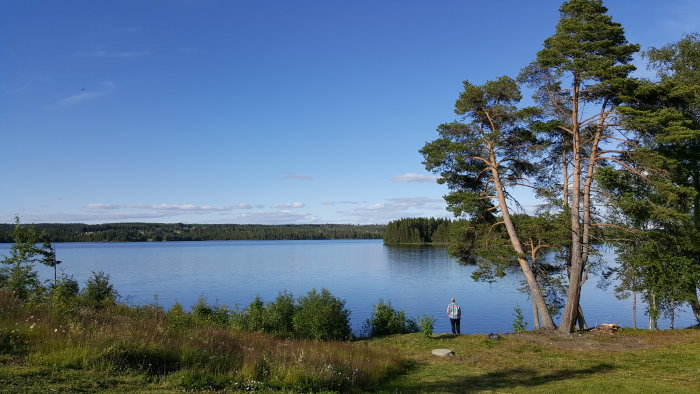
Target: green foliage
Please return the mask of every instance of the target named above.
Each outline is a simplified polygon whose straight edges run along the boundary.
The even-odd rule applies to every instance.
[[[91,277],[86,281],[86,285],[81,294],[82,299],[92,304],[97,305],[114,304],[118,294],[109,281],[109,275],[101,271],[97,272],[93,271]]]
[[[191,315],[184,311],[183,306],[179,302],[175,302],[168,311],[165,315],[165,320],[175,327],[180,327],[192,324],[193,319],[192,319]]]
[[[171,223],[118,223],[91,225],[83,224],[58,224],[44,223],[35,225],[40,231],[56,242],[128,242],[173,241],[230,240],[270,240],[375,239],[381,239],[385,225],[316,224],[304,225],[254,225],[232,224],[193,224]],[[12,226],[8,224],[0,224],[0,242],[10,242]]]
[[[319,292],[314,289],[308,292],[306,296],[299,298],[296,312],[293,317],[294,336],[298,338],[307,338],[317,340],[349,340],[352,336],[349,320],[350,311],[345,308],[345,301],[334,297],[327,289],[323,289]]]
[[[428,243],[439,244],[447,244],[450,240],[450,229],[453,222],[447,219],[423,218],[405,218],[388,222],[384,235],[384,244],[424,244]]]
[[[144,343],[133,342],[128,340],[113,343],[101,350],[98,357],[98,360],[105,363],[111,367],[122,369],[127,369],[144,372],[150,374],[165,374],[176,370],[179,366],[180,360],[178,351],[168,346],[168,344]]]
[[[633,291],[643,295],[652,321],[662,313],[671,313],[680,303],[689,302],[700,323],[700,310],[697,291],[700,285],[700,71],[700,36],[695,34],[683,37],[680,41],[658,48],[652,48],[644,53],[652,68],[658,72],[658,81],[642,81],[628,98],[621,110],[629,127],[637,133],[639,142],[630,155],[633,166],[643,177],[626,170],[620,172],[608,167],[599,173],[598,183],[608,192],[610,201],[618,214],[618,223],[634,230],[633,236],[618,233],[619,265],[610,271],[621,281],[617,289],[623,296]]]
[[[512,324],[512,328],[514,333],[519,333],[523,332],[527,330],[527,323],[525,320],[520,307],[516,307],[514,310],[514,314],[515,318]]]
[[[252,302],[240,312],[234,312],[231,317],[232,323],[236,328],[244,330],[263,332],[265,331],[265,325],[264,321],[265,317],[265,306],[260,296],[256,296]]]
[[[258,296],[247,306],[241,310],[233,310],[230,315],[231,325],[238,329],[272,334],[284,338],[291,338],[325,340],[347,340],[351,338],[351,330],[349,324],[349,313],[344,306],[344,301],[334,297],[326,288],[319,292],[314,289],[305,296],[295,300],[292,294],[285,291],[279,294],[275,301],[265,304],[262,299]]]
[[[371,317],[366,320],[363,326],[362,333],[364,337],[371,338],[381,336],[397,334],[403,334],[415,332],[419,330],[418,326],[414,320],[406,318],[405,311],[397,311],[392,307],[390,302],[385,303],[382,299],[374,307]]]
[[[10,249],[10,256],[7,256],[0,262],[9,266],[0,268],[0,288],[13,292],[20,298],[24,299],[41,294],[45,290],[39,281],[37,273],[33,268],[34,263],[43,263],[54,267],[59,263],[55,258],[55,253],[52,245],[47,241],[45,236],[34,226],[21,225],[20,218],[16,216],[15,223],[8,234],[13,243]],[[42,247],[37,246],[44,238]]]
[[[639,45],[627,43],[623,28],[619,23],[613,22],[601,0],[568,0],[560,8],[560,18],[555,34],[545,40],[543,49],[537,53],[537,61],[541,67],[552,69],[559,73],[569,73],[580,81],[591,81],[590,99],[611,94],[610,86],[623,81],[634,68],[630,63],[635,52],[639,51]]]
[[[80,292],[78,283],[73,276],[69,276],[63,275],[55,284],[51,286],[50,295],[53,299],[58,300],[66,300],[77,297]]]
[[[428,315],[425,315],[418,319],[418,325],[420,329],[420,333],[421,331],[425,337],[431,337],[433,333],[434,326],[436,319]]]
[[[265,306],[264,317],[264,331],[285,338],[293,337],[294,331],[293,317],[297,310],[297,306],[294,299],[293,295],[285,291],[279,294],[276,298],[274,302],[269,303]]]
[[[218,325],[225,326],[229,324],[230,320],[230,311],[226,306],[212,305],[207,304],[207,301],[205,297],[200,297],[197,302],[192,308],[192,316],[194,320],[200,322],[200,323],[205,322],[213,323]],[[178,309],[172,312],[177,313]],[[180,305],[180,311],[182,308]]]
[[[30,340],[30,336],[23,330],[16,327],[11,329],[6,327],[0,327],[0,354],[7,355],[21,355],[27,353]]]
[[[479,86],[465,81],[463,90],[455,104],[455,112],[462,116],[462,122],[454,122],[438,126],[439,139],[426,144],[420,151],[424,158],[423,163],[427,169],[440,175],[439,183],[446,183],[451,192],[445,197],[449,209],[457,216],[470,216],[477,222],[493,222],[494,171],[498,171],[504,186],[511,186],[534,172],[535,168],[529,159],[531,146],[535,142],[534,135],[523,125],[536,114],[536,110],[529,108],[519,109],[515,106],[521,98],[520,90],[513,79],[504,76]]]

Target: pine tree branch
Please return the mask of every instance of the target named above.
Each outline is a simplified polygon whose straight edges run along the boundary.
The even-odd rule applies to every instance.
[[[599,156],[594,159],[594,161],[603,160],[609,160],[617,163],[628,169],[631,172],[635,174],[648,181],[648,177],[641,172],[636,169],[628,164],[623,162],[620,160],[611,157]]]
[[[640,233],[640,231],[639,230],[629,229],[615,224],[609,223],[590,223],[590,226],[595,227],[609,227],[614,228],[630,233]]]
[[[606,135],[602,136],[601,135],[601,139],[612,139],[617,140],[621,142],[629,145],[635,148],[636,148],[640,147],[635,143],[629,140],[617,137],[609,136],[604,136]]]

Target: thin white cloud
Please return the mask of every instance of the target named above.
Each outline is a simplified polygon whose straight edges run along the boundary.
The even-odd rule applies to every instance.
[[[411,216],[439,216],[445,214],[444,200],[424,197],[404,197],[402,198],[392,198],[382,203],[376,203],[356,208],[352,211],[344,213],[352,218],[352,222],[373,223],[384,223],[404,217]]]
[[[85,101],[89,101],[103,96],[109,93],[108,91],[103,91],[89,92],[83,91],[81,92],[61,99],[56,102],[59,106],[69,106],[77,104]]]
[[[235,215],[225,219],[225,222],[231,223],[250,224],[302,224],[315,223],[319,219],[310,214],[301,212],[295,212],[287,210],[281,210],[279,211],[262,211],[247,213],[239,215]]]
[[[328,201],[320,203],[323,205],[333,206],[336,205],[355,205],[359,204],[359,202],[347,201]]]
[[[276,208],[281,209],[295,209],[302,208],[306,206],[303,202],[293,202],[291,203],[287,203],[278,205]]]
[[[132,221],[158,219],[175,216],[180,213],[174,212],[166,212],[168,211],[156,212],[151,211],[145,212],[111,212],[97,211],[99,212],[79,213],[34,214],[30,214],[22,215],[23,222],[32,223],[102,223],[124,221]]]
[[[154,205],[138,204],[131,204],[119,205],[95,203],[86,205],[85,208],[89,210],[98,211],[133,209],[160,211],[191,212],[191,213],[202,212],[221,212],[244,209],[251,209],[252,205],[245,203],[219,207],[220,206],[186,204],[158,204]]]
[[[393,177],[393,182],[399,183],[406,182],[434,183],[439,178],[436,176],[425,175],[413,173],[405,173],[405,174]]]
[[[152,54],[148,51],[115,51],[97,50],[89,53],[91,57],[106,58],[133,58],[146,56]]]

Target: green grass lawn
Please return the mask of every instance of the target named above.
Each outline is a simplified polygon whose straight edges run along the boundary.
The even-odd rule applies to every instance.
[[[613,335],[589,333],[570,336],[542,333],[531,333],[504,335],[501,339],[489,340],[485,335],[441,336],[428,339],[418,334],[394,336],[371,341],[371,346],[393,346],[412,361],[412,367],[405,373],[390,380],[380,387],[378,391],[391,392],[574,392],[685,393],[700,393],[700,330],[649,331],[625,329]],[[431,355],[432,348],[450,348],[456,356],[443,358]]]

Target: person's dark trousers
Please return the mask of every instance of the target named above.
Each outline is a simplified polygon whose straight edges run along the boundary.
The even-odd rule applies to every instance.
[[[460,335],[460,319],[458,318],[456,319],[450,319],[451,326],[452,332],[453,334]]]

